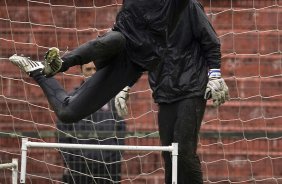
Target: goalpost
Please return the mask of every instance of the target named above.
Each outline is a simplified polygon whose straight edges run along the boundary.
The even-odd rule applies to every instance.
[[[18,178],[18,159],[14,158],[11,163],[0,164],[0,170],[5,169],[12,169],[12,184],[17,184],[18,180],[17,182]]]
[[[76,130],[75,125],[70,125],[64,130],[58,128],[57,119],[49,105],[39,86],[34,83],[28,76],[10,63],[7,59],[14,54],[23,54],[37,60],[42,60],[45,53],[50,47],[59,47],[62,56],[65,51],[71,50],[97,36],[102,34],[114,24],[116,14],[121,6],[122,0],[0,0],[0,163],[7,163],[13,158],[21,159],[22,138],[28,138],[26,161],[18,163],[27,170],[20,173],[27,183],[36,184],[63,183],[62,178],[67,170],[70,174],[70,178],[79,175],[93,178],[89,171],[90,167],[85,170],[73,169],[71,164],[66,164],[69,157],[84,162],[112,166],[119,162],[121,166],[121,184],[164,184],[165,168],[160,151],[116,150],[121,160],[107,161],[103,158],[97,159],[84,154],[86,150],[80,147],[75,153],[71,148],[59,148],[58,138],[73,139],[78,143],[94,141],[99,143],[96,151],[101,153],[104,146],[101,144],[111,139],[124,142],[124,146],[117,148],[152,146],[159,146],[157,114],[158,109],[152,97],[152,92],[148,84],[148,77],[145,73],[137,84],[132,87],[128,102],[129,114],[125,119],[126,131],[120,132],[116,129],[107,130],[99,132],[96,127],[110,121],[117,127],[121,125],[119,120],[112,118],[97,121],[85,120],[93,129]],[[209,101],[206,110],[199,137],[198,151],[203,171],[204,184],[282,184],[282,91],[282,37],[282,0],[199,0],[203,5],[210,20],[220,39],[222,47],[222,74],[230,90],[231,100],[218,108],[213,108]],[[80,85],[82,79],[80,69],[75,67],[56,77],[68,92]],[[5,170],[0,170],[0,183],[10,184],[12,180],[10,173],[6,175]],[[38,147],[32,146],[41,144],[46,145],[53,144],[56,148]]]
[[[21,151],[22,149],[21,158],[21,168],[20,183],[26,183],[25,175],[26,175],[27,153],[27,149],[30,148],[55,148],[76,149],[91,149],[96,150],[94,149],[107,150],[122,150],[141,151],[166,151],[171,152],[172,158],[172,184],[177,184],[177,163],[178,147],[178,143],[174,143],[173,142],[171,146],[126,146],[104,145],[100,145],[78,144],[73,144],[51,143],[30,142],[27,138],[23,138],[22,141],[22,146]]]

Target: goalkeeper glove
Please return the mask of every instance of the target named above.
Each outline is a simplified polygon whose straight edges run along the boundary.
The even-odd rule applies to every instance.
[[[124,116],[128,115],[128,110],[126,102],[128,100],[130,87],[128,86],[126,86],[123,90],[118,93],[115,98],[115,107],[119,116],[122,117],[126,117]]]
[[[204,98],[207,99],[212,99],[213,101],[213,106],[217,107],[224,103],[230,99],[229,92],[228,88],[223,78],[221,78],[221,76],[220,69],[210,69],[209,74],[209,80],[206,89]]]
[[[44,67],[43,72],[43,74],[47,77],[51,77],[58,73],[62,67],[63,60],[61,58],[59,54],[59,49],[54,47],[53,47],[49,49],[45,55],[45,60],[43,62]]]

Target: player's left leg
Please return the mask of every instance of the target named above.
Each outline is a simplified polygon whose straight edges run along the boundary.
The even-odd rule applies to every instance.
[[[158,120],[158,127],[159,131],[160,139],[162,146],[170,146],[174,141],[174,125],[177,118],[177,103],[171,103],[167,104],[165,103],[161,103],[160,105],[159,103]],[[165,182],[166,184],[170,184],[172,180],[172,164],[171,153],[169,152],[164,152],[166,151],[162,152],[162,156],[164,160],[165,166]]]
[[[202,184],[203,182],[201,167],[200,161],[197,152],[198,136],[206,106],[206,101],[201,97],[197,97],[195,98],[185,99],[180,101],[178,107],[178,111],[176,123],[175,122],[174,141],[179,142],[179,156],[178,154],[179,162],[179,168],[181,168],[178,173],[178,184]]]

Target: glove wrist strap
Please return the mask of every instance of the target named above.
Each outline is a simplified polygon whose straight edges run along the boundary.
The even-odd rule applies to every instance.
[[[221,73],[220,69],[210,69],[208,73],[208,77],[211,78],[221,78]]]

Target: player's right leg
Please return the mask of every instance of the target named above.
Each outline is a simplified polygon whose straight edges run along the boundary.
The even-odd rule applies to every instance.
[[[119,32],[114,31],[110,31],[104,35],[99,37],[84,44],[67,54],[61,58],[60,56],[59,49],[54,47],[50,48],[46,54],[43,63],[39,62],[33,61],[27,57],[14,55],[9,58],[9,60],[20,68],[25,72],[29,74],[33,71],[37,70],[41,70],[46,77],[52,77],[57,73],[66,71],[69,67],[77,65],[81,65],[91,62],[89,61],[94,61],[97,69],[102,68],[109,64],[109,61],[113,61],[111,59],[124,49],[125,45],[125,39],[123,35]]]
[[[9,59],[13,64],[17,66],[23,71],[29,75],[32,72],[37,70],[42,71],[44,68],[43,64],[40,62],[33,61],[29,58],[27,57],[19,56],[15,54],[16,55],[11,56]]]
[[[9,58],[10,61],[17,66],[23,71],[30,75],[30,73],[35,71],[38,70],[43,73],[46,77],[50,77],[56,74],[60,69],[62,65],[62,59],[61,61],[59,57],[53,57],[51,61],[51,59],[48,60],[51,62],[47,62],[46,59],[43,63],[31,60],[29,57],[19,56],[15,54]],[[54,48],[52,48],[48,51],[52,51],[57,52],[56,54],[52,54],[58,56],[58,49]]]
[[[159,103],[158,120],[158,126],[160,137],[160,139],[162,146],[170,146],[174,141],[174,124],[177,117],[177,104],[175,103],[165,104],[167,103],[161,103],[160,105]],[[168,152],[163,151],[165,152],[162,152],[162,156],[164,160],[165,166],[165,182],[166,184],[170,184],[172,180],[172,165],[171,154]]]
[[[44,73],[46,77],[51,77],[55,75],[57,73],[61,71],[62,71],[63,60],[61,58],[59,54],[59,49],[55,47],[51,47],[45,55],[45,60],[43,62],[44,67],[45,65],[43,72]]]
[[[63,63],[59,71],[62,72],[66,71],[69,68],[76,65],[81,65],[86,64],[94,60],[95,65],[97,69],[101,69],[109,64],[114,60],[113,58],[120,54],[120,52],[124,50],[125,46],[126,40],[122,33],[115,31],[109,31],[103,35],[96,38],[81,45],[75,49],[67,53],[60,58],[58,49],[53,47],[46,53],[45,57],[45,61],[44,65],[47,66],[53,62],[58,60],[63,61],[57,63]]]
[[[58,81],[51,77],[47,79],[43,73],[44,67],[42,63],[40,62],[33,61],[27,57],[14,55],[9,58],[9,59],[12,63],[19,67],[20,69],[28,74],[39,84],[47,98],[53,109],[56,113],[60,120],[60,114],[67,113],[67,114],[71,114],[70,110],[68,110],[67,106],[64,108],[66,102],[69,97],[66,92],[58,82]]]
[[[76,92],[74,96],[69,96],[60,84],[53,77],[47,78],[42,74],[42,67],[38,67],[33,64],[38,64],[24,56],[11,57],[10,61],[20,67],[24,71],[30,74],[30,75],[39,85],[41,87],[51,106],[60,120],[66,123],[72,123],[80,120],[95,112],[114,97],[114,96],[126,86],[135,82],[141,75],[142,71],[140,67],[127,60],[124,54],[120,54],[110,63],[113,63],[99,70],[82,85]]]

